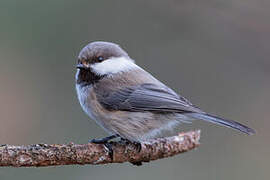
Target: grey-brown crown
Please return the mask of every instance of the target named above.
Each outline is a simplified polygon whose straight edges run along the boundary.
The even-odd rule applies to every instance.
[[[79,54],[78,59],[81,60],[86,60],[91,64],[99,61],[98,58],[101,57],[105,60],[110,58],[113,57],[129,57],[127,53],[118,45],[114,43],[108,42],[97,41],[95,42],[89,43],[88,45],[83,48]]]

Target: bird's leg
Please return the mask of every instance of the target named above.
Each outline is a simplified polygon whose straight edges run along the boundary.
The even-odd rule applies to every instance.
[[[125,143],[134,144],[136,147],[137,152],[140,152],[142,148],[141,143],[137,141],[131,141],[127,139],[121,137],[121,141],[124,141]],[[140,161],[136,161],[138,162],[129,162],[132,163],[133,165],[140,166],[142,165],[142,162]]]
[[[138,141],[131,141],[125,138],[122,138],[121,136],[121,141],[123,141],[127,143],[134,144],[135,145],[137,150],[139,151],[137,152],[140,152],[142,147],[141,148],[141,143]]]
[[[99,144],[104,144],[108,142],[109,140],[119,137],[119,135],[117,134],[115,134],[104,138],[98,139],[93,139],[88,142],[92,143]]]
[[[107,142],[110,140],[118,137],[120,136],[117,134],[115,134],[104,138],[98,139],[93,139],[88,142],[98,144],[104,144],[104,145],[108,150],[110,152],[108,152],[111,159],[113,159],[113,151],[111,143]]]

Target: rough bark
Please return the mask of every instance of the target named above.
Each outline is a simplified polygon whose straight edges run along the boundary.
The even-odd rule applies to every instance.
[[[113,154],[110,154],[108,148],[102,144],[96,144],[90,143],[80,145],[72,143],[62,145],[58,144],[51,145],[45,144],[39,144],[24,146],[0,145],[0,166],[27,167],[33,167],[65,165],[72,165],[77,164],[82,165],[87,164],[91,164],[95,165],[100,164],[129,162],[136,165],[141,165],[142,162],[147,162],[176,155],[193,149],[199,145],[200,131],[199,130],[179,134],[179,135],[165,138],[161,138],[141,143],[141,149],[139,150],[136,144],[121,141],[117,142],[110,142]]]

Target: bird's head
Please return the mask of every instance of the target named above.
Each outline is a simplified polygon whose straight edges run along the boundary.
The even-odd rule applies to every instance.
[[[78,71],[77,72],[76,79],[77,83],[94,83],[104,77],[133,69],[136,66],[134,62],[122,48],[118,45],[114,43],[97,41],[98,42],[93,42],[84,47],[79,54],[78,59],[77,67]]]

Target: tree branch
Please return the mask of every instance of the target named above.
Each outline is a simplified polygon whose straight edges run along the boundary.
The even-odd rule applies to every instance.
[[[110,142],[111,147],[114,155],[110,156],[108,148],[102,144],[95,144],[91,143],[80,145],[72,143],[64,145],[54,144],[55,145],[39,144],[24,146],[0,145],[0,166],[27,167],[36,166],[34,167],[48,166],[67,165],[78,164],[82,165],[87,164],[95,164],[120,163],[129,162],[136,165],[141,165],[142,162],[147,162],[176,155],[196,148],[199,144],[200,134],[200,130],[177,134],[177,136],[161,138],[141,143],[141,149],[139,150],[136,144],[121,141],[117,142]]]

